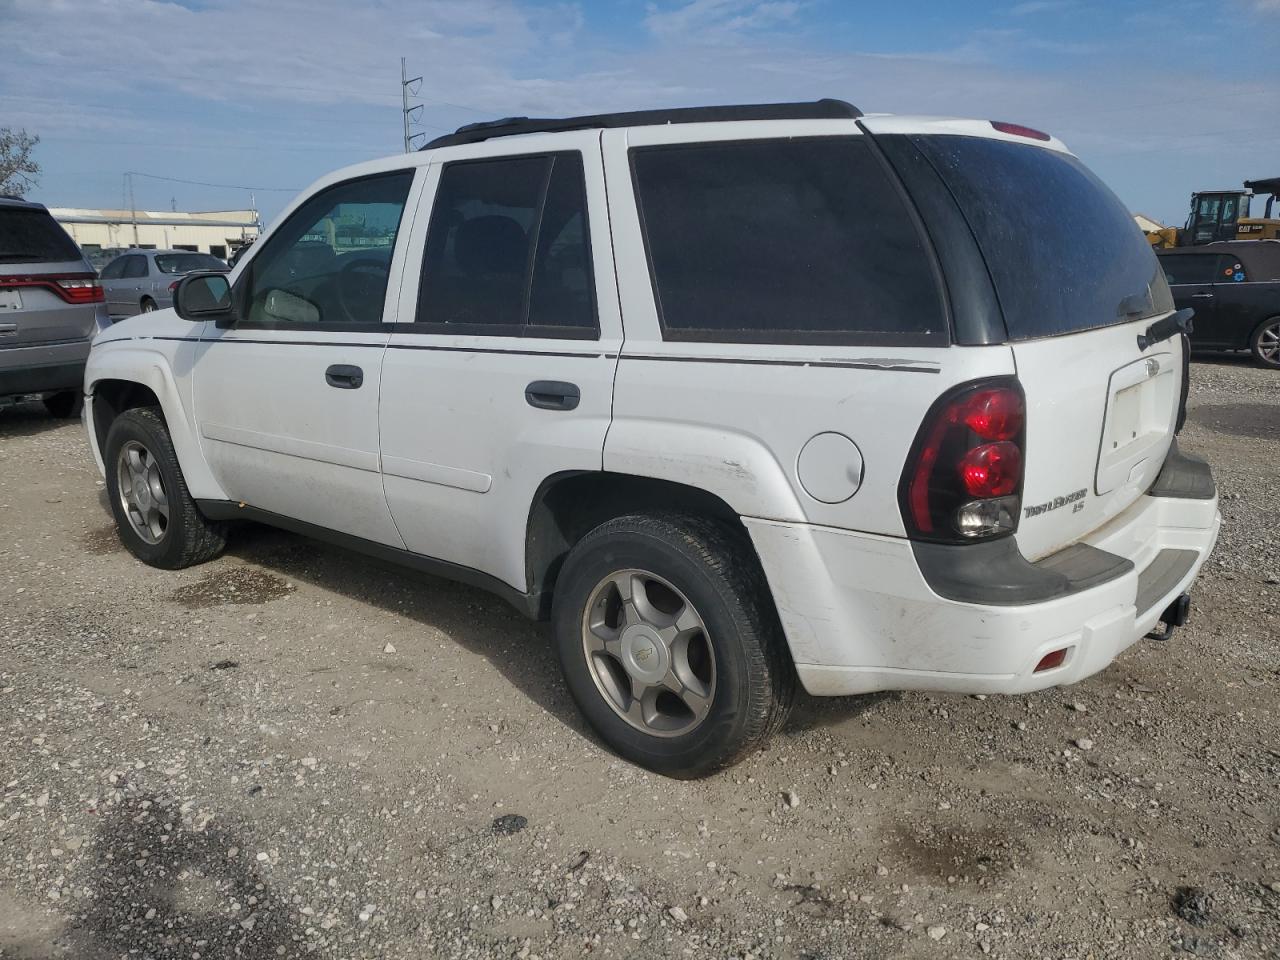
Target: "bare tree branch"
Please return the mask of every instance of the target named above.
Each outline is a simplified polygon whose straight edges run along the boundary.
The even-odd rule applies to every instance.
[[[39,135],[29,135],[25,130],[2,127],[0,131],[0,193],[22,197],[38,184],[41,167],[32,157],[32,153],[39,140]]]

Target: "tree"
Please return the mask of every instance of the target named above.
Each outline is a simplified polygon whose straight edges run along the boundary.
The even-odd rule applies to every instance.
[[[32,157],[32,151],[39,142],[38,135],[30,135],[23,129],[16,130],[6,127],[0,127],[0,194],[21,196],[37,185],[41,167]]]

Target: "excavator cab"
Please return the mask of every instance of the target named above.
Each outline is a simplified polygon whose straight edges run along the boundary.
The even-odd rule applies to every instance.
[[[1280,194],[1280,177],[1249,181],[1245,181],[1244,187],[1260,198],[1265,196],[1265,206],[1261,217],[1252,217],[1247,210],[1238,215],[1236,239],[1245,240],[1280,240],[1280,210],[1276,209],[1276,199]]]
[[[1191,210],[1185,227],[1179,233],[1178,246],[1190,246],[1237,239],[1240,219],[1249,217],[1251,193],[1247,190],[1205,191],[1193,193],[1191,199]]]

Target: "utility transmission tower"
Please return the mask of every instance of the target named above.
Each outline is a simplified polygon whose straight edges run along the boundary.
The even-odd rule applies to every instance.
[[[407,78],[406,67],[406,59],[401,57],[401,66],[402,118],[404,152],[410,153],[412,141],[423,134],[410,134],[410,128],[411,122],[417,122],[423,109],[423,104],[409,105],[409,96],[416,96],[423,80],[421,76],[411,79]],[[415,83],[420,86],[414,88]]]

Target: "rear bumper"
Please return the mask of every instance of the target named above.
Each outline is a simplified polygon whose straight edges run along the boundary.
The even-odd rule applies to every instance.
[[[40,393],[73,389],[79,391],[82,387],[86,362],[90,347],[88,340],[22,347],[0,348],[0,396]]]
[[[1034,602],[965,603],[939,595],[922,572],[909,541],[814,526],[744,519],[762,559],[802,683],[812,695],[845,695],[897,688],[968,693],[1020,693],[1078,681],[1103,669],[1135,641],[1154,629],[1169,604],[1188,589],[1216,542],[1220,522],[1216,496],[1145,496],[1084,541],[1113,560],[1106,574]],[[1039,672],[1034,670],[1046,653],[1067,650],[1061,666]]]

